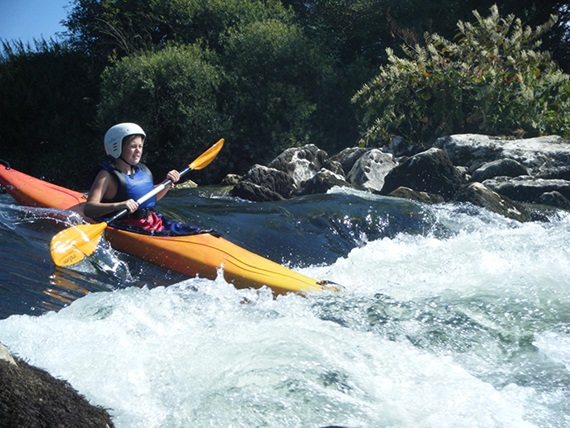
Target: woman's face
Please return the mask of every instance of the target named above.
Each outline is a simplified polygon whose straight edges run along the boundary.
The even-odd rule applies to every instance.
[[[138,164],[140,161],[142,156],[144,143],[143,139],[140,135],[136,135],[129,139],[124,143],[122,152],[122,156],[129,164],[134,165]]]

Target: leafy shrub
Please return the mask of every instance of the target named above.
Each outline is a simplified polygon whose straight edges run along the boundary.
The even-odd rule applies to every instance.
[[[263,163],[269,161],[286,148],[302,145],[310,141],[310,119],[316,107],[316,94],[320,79],[326,67],[325,63],[303,34],[299,27],[274,20],[266,20],[229,31],[225,41],[223,60],[227,70],[228,87],[226,101],[226,107],[233,117],[234,123],[234,139],[240,143],[242,165],[235,165],[239,171],[253,163]]]
[[[373,80],[363,86],[352,99],[363,108],[363,123],[366,129],[362,144],[382,143],[394,135],[401,135],[412,141],[426,142],[445,134],[475,132],[495,135],[502,134],[533,136],[553,133],[569,135],[570,123],[567,114],[570,91],[569,76],[563,73],[552,60],[549,53],[535,50],[540,46],[539,38],[555,24],[556,16],[535,29],[523,26],[521,20],[511,15],[501,19],[497,6],[492,6],[488,17],[484,18],[476,11],[472,12],[476,19],[474,24],[459,21],[457,43],[452,42],[436,34],[425,34],[425,46],[403,46],[407,58],[398,58],[388,49],[388,63]]]
[[[85,162],[93,156],[88,143],[97,135],[90,126],[95,113],[96,93],[93,89],[93,81],[85,67],[85,57],[79,52],[71,50],[65,45],[56,42],[43,40],[35,42],[35,47],[21,42],[12,44],[3,43],[0,58],[0,131],[0,158],[11,162],[14,167],[31,174],[71,187],[80,188],[84,181],[76,179],[84,175]]]

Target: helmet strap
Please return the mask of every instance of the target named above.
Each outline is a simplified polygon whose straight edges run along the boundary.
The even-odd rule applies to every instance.
[[[135,166],[128,163],[122,156],[118,156],[120,157],[115,159],[118,160],[120,160],[119,159],[129,166],[129,170],[126,174],[132,178],[135,170]],[[118,167],[117,170],[118,168],[120,172],[121,171]]]
[[[131,164],[124,159],[122,155],[122,153],[119,157],[119,159],[123,161],[125,163],[131,167],[135,167],[135,165]]]

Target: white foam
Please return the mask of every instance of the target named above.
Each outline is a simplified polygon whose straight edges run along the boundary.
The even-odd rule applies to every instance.
[[[190,426],[317,426],[329,424],[344,424],[350,426],[411,426],[436,427],[471,426],[532,426],[523,419],[528,392],[524,388],[514,387],[500,391],[471,375],[449,358],[418,350],[409,344],[391,341],[368,332],[355,331],[318,318],[313,313],[311,299],[288,295],[274,300],[269,292],[238,291],[222,281],[194,280],[168,288],[144,289],[132,288],[120,291],[95,293],[80,299],[58,313],[49,313],[41,317],[15,316],[0,322],[0,340],[10,345],[11,349],[56,376],[64,378],[94,403],[109,408],[117,426],[175,427]],[[251,303],[242,303],[245,296]]]

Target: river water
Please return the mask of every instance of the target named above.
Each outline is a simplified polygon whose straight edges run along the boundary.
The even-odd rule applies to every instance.
[[[268,290],[237,290],[225,281],[221,271],[216,281],[183,277],[118,253],[104,243],[94,256],[69,269],[55,268],[49,257],[49,239],[65,225],[53,223],[54,211],[18,207],[8,195],[0,195],[0,249],[3,257],[0,272],[0,341],[21,358],[67,381],[93,403],[108,409],[117,427],[317,427],[557,427],[570,426],[570,215],[561,213],[546,222],[518,223],[469,205],[426,205],[346,190],[275,203],[251,203],[211,194],[209,188],[173,191],[161,204],[161,211],[185,221],[213,228],[235,243],[317,279],[325,278],[344,285],[346,291],[308,296],[289,295],[273,298]]]

